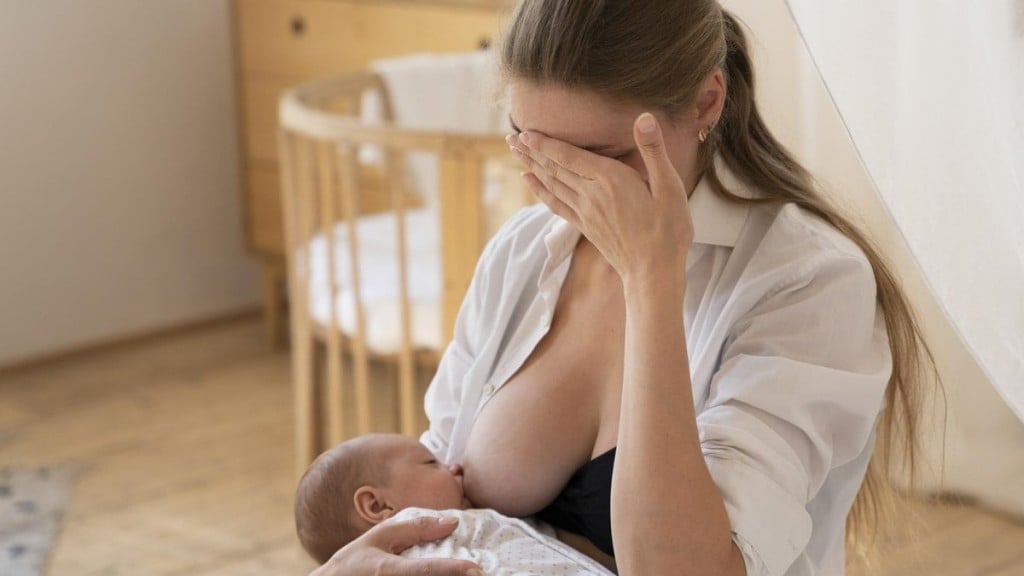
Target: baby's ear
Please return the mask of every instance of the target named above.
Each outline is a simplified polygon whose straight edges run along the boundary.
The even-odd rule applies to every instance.
[[[375,525],[385,520],[394,514],[395,510],[392,506],[386,499],[383,491],[376,487],[367,485],[357,489],[354,495],[353,500],[355,510],[358,516],[373,525]]]

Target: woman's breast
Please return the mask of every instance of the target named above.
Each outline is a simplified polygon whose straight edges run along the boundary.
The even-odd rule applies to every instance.
[[[549,331],[519,369],[482,408],[470,433],[463,462],[467,497],[477,506],[491,508],[507,515],[524,516],[538,512],[558,495],[577,469],[596,455],[614,446],[617,435],[622,376],[624,311],[620,292],[568,290],[563,286],[554,320]]]

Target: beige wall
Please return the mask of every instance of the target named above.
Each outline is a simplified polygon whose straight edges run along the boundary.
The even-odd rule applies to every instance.
[[[177,0],[173,2],[140,2],[132,0],[0,0],[0,361],[2,365],[95,342],[214,316],[254,305],[259,301],[257,270],[243,247],[229,0]]]

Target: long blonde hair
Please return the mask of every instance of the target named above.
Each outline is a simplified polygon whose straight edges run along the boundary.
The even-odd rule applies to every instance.
[[[847,519],[847,545],[858,554],[873,538],[890,509],[893,495],[888,475],[896,473],[914,479],[919,451],[918,438],[927,368],[937,379],[934,360],[908,300],[892,270],[869,238],[818,192],[811,176],[769,132],[759,113],[754,98],[754,73],[744,33],[737,20],[714,0],[648,0],[641,3],[616,0],[522,0],[514,13],[502,43],[501,58],[505,76],[589,90],[615,101],[636,103],[674,116],[693,104],[700,83],[715,69],[722,69],[727,80],[727,100],[719,123],[701,150],[698,169],[705,174],[718,194],[732,201],[755,203],[794,203],[821,217],[857,244],[871,263],[877,286],[877,301],[884,315],[894,367],[885,393],[887,407],[878,425],[878,446]],[[734,172],[763,191],[766,197],[750,200],[733,195],[722,185],[715,171],[714,159],[719,153]]]

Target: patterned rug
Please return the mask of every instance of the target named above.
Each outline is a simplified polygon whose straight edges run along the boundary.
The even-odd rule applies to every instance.
[[[64,514],[68,506],[73,482],[73,472],[65,466],[33,469],[0,469],[0,576],[38,576],[44,574],[48,558]]]

